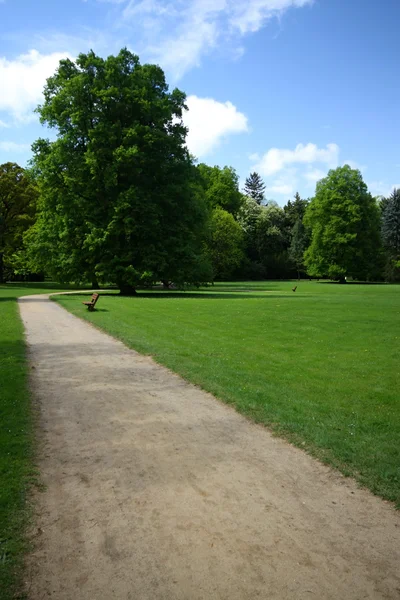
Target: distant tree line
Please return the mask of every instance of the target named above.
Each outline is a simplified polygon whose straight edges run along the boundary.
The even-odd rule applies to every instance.
[[[93,53],[81,54],[75,62],[66,58],[46,84],[43,104],[37,109],[42,123],[57,131],[55,142],[39,138],[33,146],[33,158],[27,171],[12,162],[0,166],[0,282],[17,277],[28,278],[41,273],[60,281],[91,281],[94,287],[100,282],[115,283],[123,293],[132,294],[138,286],[173,282],[177,286],[194,285],[229,278],[255,279],[304,277],[398,281],[400,277],[400,190],[394,190],[389,198],[373,199],[359,171],[346,165],[330,171],[317,185],[314,198],[302,199],[298,194],[283,207],[265,199],[265,185],[260,175],[253,171],[246,180],[243,192],[239,190],[239,178],[233,168],[198,164],[188,151],[185,143],[187,132],[182,120],[186,96],[177,89],[169,91],[163,72],[157,65],[140,65],[138,57],[123,49],[118,55],[103,59]]]

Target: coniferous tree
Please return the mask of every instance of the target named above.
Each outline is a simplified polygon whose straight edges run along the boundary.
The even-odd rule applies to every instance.
[[[253,172],[246,180],[244,190],[245,194],[255,200],[258,204],[262,204],[264,199],[264,194],[266,186],[261,177],[257,172]]]
[[[383,244],[387,254],[386,276],[391,280],[396,279],[400,274],[400,189],[394,189],[390,197],[385,200],[382,221],[382,236]]]

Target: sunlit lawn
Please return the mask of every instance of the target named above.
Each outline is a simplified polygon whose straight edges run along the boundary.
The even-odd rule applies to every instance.
[[[90,321],[141,352],[152,355],[156,360],[234,406],[242,413],[298,444],[325,462],[333,465],[387,499],[400,503],[400,286],[317,283],[299,282],[296,293],[291,292],[294,282],[254,282],[221,284],[196,292],[143,293],[134,299],[105,294],[100,297],[96,312],[89,313],[76,296],[57,297],[58,301],[70,311]]]

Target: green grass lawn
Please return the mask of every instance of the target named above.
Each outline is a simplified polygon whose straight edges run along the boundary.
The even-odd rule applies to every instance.
[[[26,541],[24,535],[29,519],[29,505],[27,498],[32,482],[35,481],[33,430],[33,418],[27,378],[28,372],[23,326],[19,316],[17,301],[18,296],[54,291],[62,287],[54,284],[9,284],[0,286],[0,600],[10,600],[18,587]]]
[[[400,286],[317,283],[299,282],[296,294],[292,292],[293,282],[226,283],[195,292],[145,293],[133,298],[101,295],[96,312],[89,313],[76,296],[58,297],[58,301],[74,314],[87,319],[140,352],[154,356],[156,360],[235,407],[242,413],[289,439],[323,461],[334,466],[385,498],[400,504]]]

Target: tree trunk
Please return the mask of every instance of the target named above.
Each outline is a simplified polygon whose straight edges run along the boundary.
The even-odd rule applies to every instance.
[[[97,289],[99,288],[99,284],[97,279],[96,276],[92,276],[92,289]]]
[[[4,269],[3,254],[4,253],[0,252],[0,284],[4,283]]]
[[[118,286],[120,290],[120,295],[127,296],[136,296],[137,292],[134,287],[129,284],[127,284],[122,282],[118,284]]]

